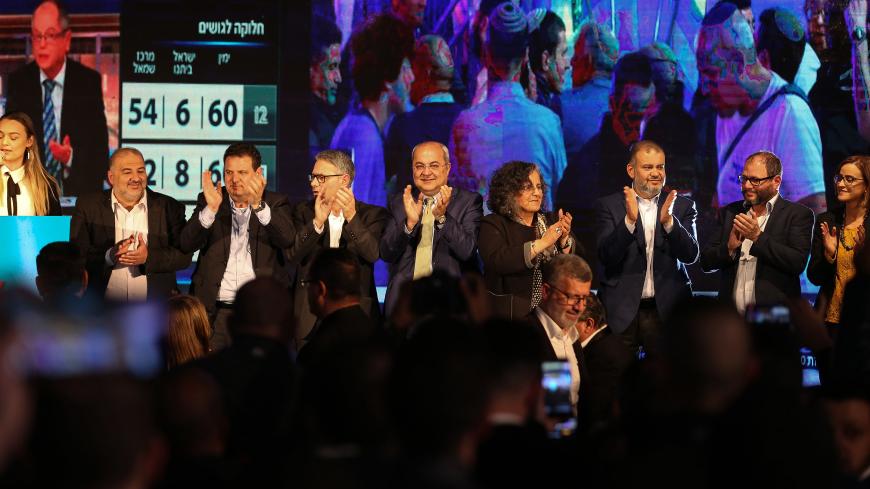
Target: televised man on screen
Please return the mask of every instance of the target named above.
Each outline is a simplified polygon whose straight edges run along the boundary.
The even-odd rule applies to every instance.
[[[59,1],[43,1],[33,12],[31,31],[34,61],[13,72],[8,79],[6,112],[25,112],[34,122],[41,159],[49,173],[59,182],[63,195],[77,195],[101,190],[108,159],[108,132],[103,100],[101,77],[99,73],[67,57],[71,44],[70,16]]]
[[[223,184],[219,180],[216,186],[211,179],[211,172],[205,171],[202,176],[202,191],[198,196],[195,211],[182,230],[181,247],[187,254],[199,250],[198,261],[191,280],[191,293],[205,305],[213,329],[210,347],[214,350],[222,349],[231,343],[227,324],[237,292],[241,286],[255,278],[270,276],[289,287],[289,277],[286,270],[283,250],[291,246],[294,230],[290,219],[289,204],[286,196],[266,190],[266,180],[263,174],[261,153],[252,143],[233,143],[224,152]]]
[[[138,301],[155,298],[164,299],[177,290],[176,271],[190,266],[192,253],[180,251],[179,243],[184,222],[184,206],[171,197],[147,189],[147,175],[143,155],[135,148],[120,148],[112,156],[108,173],[111,189],[82,195],[77,200],[70,226],[70,241],[77,245],[86,258],[88,293],[98,297],[122,301]]]

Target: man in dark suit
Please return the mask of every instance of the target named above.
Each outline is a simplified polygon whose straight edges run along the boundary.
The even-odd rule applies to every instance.
[[[406,185],[412,184],[414,180],[410,158],[413,148],[419,144],[428,141],[436,141],[448,146],[452,126],[462,110],[462,105],[456,102],[451,92],[452,81],[454,76],[454,64],[449,46],[443,38],[433,35],[426,35],[417,40],[412,68],[414,75],[410,96],[412,103],[417,107],[412,111],[398,114],[391,124],[385,143],[385,175],[391,186],[390,194],[401,194]]]
[[[298,355],[297,362],[300,366],[310,367],[317,362],[343,348],[363,343],[375,335],[377,330],[376,323],[361,306],[360,298],[361,267],[355,254],[345,248],[327,248],[318,252],[308,271],[306,292],[310,311],[317,317],[318,321]]]
[[[108,133],[102,93],[102,81],[99,73],[67,58],[71,41],[68,13],[57,1],[43,1],[34,11],[32,21],[32,35],[35,60],[10,74],[7,87],[7,113],[19,111],[26,113],[33,121],[42,162],[60,184],[64,195],[78,195],[101,190],[108,159]]]
[[[430,141],[417,145],[412,152],[412,170],[414,186],[419,194],[413,197],[411,184],[406,186],[403,194],[394,196],[390,204],[390,217],[380,243],[381,258],[390,264],[390,278],[385,301],[385,312],[389,317],[397,300],[402,284],[407,281],[430,275],[434,270],[441,270],[458,277],[463,263],[469,261],[474,256],[482,211],[482,197],[478,194],[446,185],[451,166],[447,147],[438,142]]]
[[[296,322],[296,340],[299,347],[314,325],[316,318],[309,309],[306,282],[311,264],[318,251],[327,248],[345,248],[355,256],[360,268],[360,306],[373,320],[378,321],[381,316],[374,280],[373,267],[379,256],[378,244],[388,218],[386,209],[357,201],[351,188],[354,176],[354,165],[348,154],[338,150],[325,150],[316,156],[312,172],[309,176],[313,199],[298,204],[291,214],[296,236],[288,253],[290,263],[296,270],[294,306]]]
[[[633,361],[633,356],[619,336],[613,334],[606,321],[606,313],[600,300],[594,294],[586,297],[584,310],[580,315],[576,326],[579,334],[579,341],[582,348],[585,370],[588,374],[588,378],[584,379],[584,394],[580,400],[580,427],[586,431],[595,430],[612,419],[613,406],[617,398],[621,377]]]
[[[598,257],[603,268],[600,295],[609,317],[609,326],[620,335],[632,351],[653,347],[660,332],[662,320],[667,318],[676,301],[692,295],[691,283],[685,266],[696,262],[699,251],[695,222],[697,214],[694,202],[687,198],[679,196],[674,191],[661,195],[666,179],[664,150],[653,141],[639,141],[632,146],[626,169],[633,185],[596,201],[596,220]]]
[[[575,326],[585,307],[585,302],[591,291],[592,272],[587,262],[577,255],[560,254],[553,257],[542,269],[541,303],[526,318],[538,334],[540,349],[543,361],[568,361],[571,371],[571,402],[576,411],[578,398],[584,397],[579,388],[585,389],[585,383],[580,383],[586,377],[578,331]]]
[[[741,313],[751,304],[772,305],[800,295],[800,276],[806,267],[811,247],[814,219],[812,211],[807,207],[787,200],[778,193],[782,180],[782,163],[774,153],[761,151],[748,156],[739,179],[744,200],[731,203],[720,211],[720,226],[701,256],[701,266],[705,272],[710,273],[719,270],[721,274],[719,297],[733,302]]]
[[[198,262],[191,281],[191,293],[201,300],[209,314],[213,330],[210,346],[215,350],[226,346],[230,340],[226,325],[236,293],[243,284],[257,277],[271,276],[289,288],[290,282],[285,266],[284,249],[291,245],[294,229],[291,221],[287,196],[265,190],[266,181],[263,175],[261,155],[255,146],[249,143],[234,143],[223,153],[225,190],[219,180],[215,187],[207,170],[202,176],[203,192],[199,194],[194,212],[182,231],[180,248],[187,253],[199,250]]]
[[[155,298],[165,298],[177,290],[176,271],[184,269],[190,265],[193,252],[180,250],[181,231],[184,226],[184,206],[171,197],[147,189],[147,176],[143,155],[134,148],[120,148],[112,156],[108,174],[111,190],[91,193],[78,197],[70,226],[70,241],[75,242],[85,256],[88,275],[88,294],[115,300],[140,300]]]

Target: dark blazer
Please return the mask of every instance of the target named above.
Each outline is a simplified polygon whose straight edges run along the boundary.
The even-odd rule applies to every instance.
[[[748,252],[758,258],[755,282],[755,298],[757,303],[769,305],[783,302],[786,298],[800,296],[800,276],[807,264],[811,246],[815,216],[810,209],[800,204],[791,202],[779,196],[774,206],[764,231]],[[715,230],[709,245],[701,254],[700,263],[705,273],[721,271],[719,297],[732,301],[740,251],[733,257],[729,255],[727,247],[728,237],[731,231],[735,215],[744,212],[744,201],[736,201],[721,209],[719,215],[719,229]]]
[[[474,256],[482,213],[482,197],[478,194],[455,187],[446,210],[446,220],[444,226],[439,228],[436,223],[433,241],[433,271],[442,270],[456,277],[461,275],[463,263],[467,262]],[[406,214],[402,195],[397,195],[392,198],[389,209],[390,217],[387,222],[383,236],[380,241],[380,257],[389,264],[390,278],[385,301],[385,311],[388,316],[395,305],[402,283],[413,279],[416,251],[421,235],[421,226],[419,222],[409,236],[405,231]]]
[[[184,206],[169,196],[147,189],[148,235],[147,239],[148,257],[145,264],[140,265],[140,271],[147,276],[147,298],[167,298],[177,287],[175,271],[184,269],[191,264],[192,252],[183,252],[180,247],[181,233],[184,226]],[[111,203],[111,190],[82,195],[78,197],[70,225],[70,240],[78,245],[85,256],[89,279],[88,293],[100,297],[104,296],[113,267],[106,264],[105,257],[106,251],[115,245],[115,219]]]
[[[184,227],[181,237],[181,249],[186,252],[200,251],[195,269],[191,281],[191,294],[199,298],[210,315],[214,312],[221,282],[226,270],[230,250],[232,230],[232,212],[229,196],[225,188],[222,188],[223,198],[212,226],[208,229],[204,228],[199,221],[199,212],[207,206],[203,193],[199,194],[194,212]],[[270,209],[271,219],[267,226],[263,226],[252,210],[250,217],[248,230],[253,269],[256,277],[270,276],[289,287],[290,280],[285,267],[285,259],[283,250],[291,245],[294,231],[290,216],[287,196],[266,190],[263,197]]]
[[[809,263],[807,269],[807,276],[810,282],[821,287],[814,305],[816,310],[826,313],[833,292],[836,275],[837,257],[833,263],[828,263],[824,255],[824,237],[817,225],[813,234]],[[844,214],[844,209],[838,209],[819,214],[816,218],[817,223],[827,223],[829,228],[836,226],[838,231],[843,228]],[[864,225],[865,229],[870,229],[870,212],[865,217]]]
[[[312,331],[304,346],[299,352],[297,359],[297,364],[304,367],[309,367],[319,359],[345,346],[359,344],[373,337],[377,331],[376,322],[371,318],[369,312],[357,305],[336,310],[322,319]]]
[[[62,181],[64,195],[77,195],[100,191],[108,166],[108,131],[103,100],[101,74],[67,57],[61,112],[59,143],[68,135],[73,149],[73,158],[69,176]],[[6,113],[20,111],[29,115],[35,125],[36,139],[40,151],[41,161],[45,162],[44,132],[42,115],[43,109],[43,91],[40,81],[39,69],[34,61],[9,74]]]
[[[494,213],[484,216],[481,221],[478,243],[479,252],[484,268],[484,279],[488,290],[494,294],[512,296],[513,317],[521,318],[530,311],[534,271],[526,266],[524,255],[524,243],[537,239],[534,226],[527,226],[506,217]],[[572,253],[582,255],[581,248],[575,237],[572,236],[574,242]],[[555,216],[551,213],[545,214],[547,224],[556,222]]]
[[[583,349],[583,358],[588,377],[582,381],[586,384],[584,391],[585,395],[580,400],[579,414],[581,419],[581,425],[585,428],[592,428],[610,420],[613,405],[617,398],[619,387],[623,373],[629,368],[633,360],[633,356],[620,337],[612,333],[610,327],[606,326],[592,338]]]
[[[636,223],[634,233],[630,233],[624,222],[626,216],[625,199],[621,191],[596,200],[596,229],[598,256],[603,272],[599,295],[608,314],[608,324],[615,333],[622,333],[636,316],[640,303],[647,268],[646,245],[643,225],[640,218]],[[686,266],[695,262],[699,253],[695,222],[697,213],[694,202],[684,197],[677,196],[674,201],[673,212],[674,224],[670,233],[666,232],[657,217],[667,196],[663,191],[659,198],[653,249],[653,276],[657,308],[660,318],[666,318],[678,300],[692,296],[692,289]]]
[[[345,221],[338,246],[346,248],[357,256],[361,271],[361,306],[373,319],[378,320],[381,316],[374,280],[374,263],[379,259],[379,242],[388,218],[386,209],[356,200],[356,217],[350,222]],[[319,250],[329,247],[330,235],[329,222],[324,223],[323,234],[316,234],[313,223],[314,215],[313,200],[298,203],[291,214],[295,231],[287,255],[290,265],[295,268],[294,310],[296,315],[297,339],[304,337],[310,330],[316,319],[310,311],[308,305],[306,288],[301,283],[306,279],[311,263]]]

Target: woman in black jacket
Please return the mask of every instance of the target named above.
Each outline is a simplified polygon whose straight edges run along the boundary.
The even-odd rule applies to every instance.
[[[535,164],[515,161],[504,164],[493,173],[490,181],[488,207],[493,213],[482,218],[478,243],[479,252],[484,266],[484,277],[488,290],[495,295],[511,295],[509,304],[497,305],[498,312],[515,317],[522,317],[537,306],[540,300],[541,280],[541,266],[558,253],[574,253],[577,247],[576,241],[570,233],[572,216],[568,213],[545,213],[542,208],[547,189]]]

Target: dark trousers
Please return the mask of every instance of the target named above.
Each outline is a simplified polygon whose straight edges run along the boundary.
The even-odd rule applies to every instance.
[[[232,312],[232,308],[219,303],[216,308],[214,313],[209,318],[212,330],[212,334],[209,340],[209,347],[212,353],[223,349],[230,345],[231,341],[227,325],[229,316]]]
[[[626,330],[622,332],[621,338],[632,353],[636,356],[642,347],[645,354],[656,348],[662,325],[654,298],[642,299],[635,317]]]

